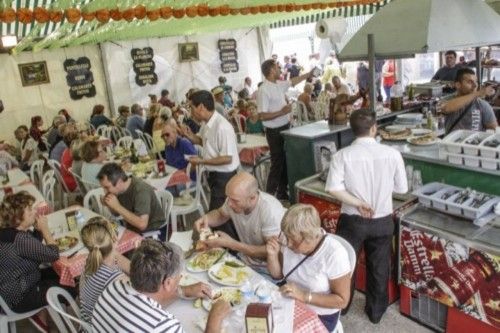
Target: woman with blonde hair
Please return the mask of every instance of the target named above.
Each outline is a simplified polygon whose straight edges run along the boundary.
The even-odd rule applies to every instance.
[[[350,296],[351,269],[347,251],[341,243],[322,229],[318,212],[312,205],[302,204],[295,204],[285,214],[281,223],[281,232],[279,237],[271,237],[266,244],[267,256],[267,266],[272,277],[281,280],[278,284],[282,293],[286,296],[308,304],[310,308],[316,312],[318,316],[329,332],[333,332],[338,321],[341,309],[347,306]]]
[[[110,222],[102,217],[98,216],[90,219],[81,231],[81,238],[83,243],[89,252],[85,266],[85,269],[80,281],[80,297],[81,313],[82,319],[86,322],[91,322],[93,308],[99,297],[108,284],[118,278],[125,277],[124,273],[128,275],[130,270],[130,261],[122,255],[116,251],[117,239],[117,235]]]

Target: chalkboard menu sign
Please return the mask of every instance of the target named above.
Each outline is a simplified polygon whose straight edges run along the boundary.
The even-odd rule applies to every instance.
[[[142,49],[136,48],[131,49],[131,55],[133,62],[133,69],[136,74],[135,80],[138,86],[143,86],[148,85],[153,85],[157,84],[158,80],[157,74],[155,72],[155,63],[153,59],[154,55],[154,51],[151,47],[147,47]]]
[[[237,43],[235,39],[221,39],[218,41],[219,55],[221,63],[221,69],[223,73],[238,72],[239,70],[238,58],[238,54],[236,49],[237,47]]]
[[[85,57],[81,57],[76,60],[72,59],[67,59],[63,62],[64,69],[67,73],[66,78],[67,83],[70,88],[69,90],[70,98],[74,100],[78,100],[84,97],[94,97],[96,94],[96,89],[93,83],[94,81],[93,75],[91,69],[91,64],[89,58]]]

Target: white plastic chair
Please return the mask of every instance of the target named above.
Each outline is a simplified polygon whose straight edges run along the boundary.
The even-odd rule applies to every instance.
[[[120,138],[119,138],[116,144],[118,146],[116,147],[121,147],[126,149],[130,149],[131,145],[132,145],[133,139],[131,136],[124,136]]]
[[[208,188],[208,181],[206,177],[206,174],[203,170],[201,173],[201,190],[200,194],[204,204],[205,204],[204,209],[205,207],[208,211],[209,205],[208,197],[205,191],[205,187]],[[191,187],[192,183],[190,180],[190,182],[186,184],[186,190],[191,194],[195,194],[196,196],[196,181],[194,188],[192,185]],[[191,173],[191,164],[188,164],[186,171],[187,176],[190,177]]]
[[[347,251],[350,264],[351,272],[351,278],[354,271],[357,261],[356,257],[356,253],[354,249],[350,243],[348,241],[341,237],[337,235],[333,234],[330,234],[338,241],[339,241],[346,250]],[[343,333],[343,327],[339,319],[335,329],[332,333]]]
[[[245,133],[246,121],[246,117],[240,114],[236,114],[233,116],[233,120],[236,122],[237,128],[239,133]]]
[[[97,134],[100,136],[102,136],[107,137],[108,127],[107,125],[100,125],[96,130]]]
[[[53,170],[48,170],[44,175],[42,182],[42,187],[41,191],[43,196],[53,212],[55,209],[55,195],[54,191],[56,183],[56,180],[53,175],[54,175]]]
[[[62,191],[63,203],[63,207],[67,207],[69,204],[69,197],[78,195],[79,194],[80,194],[78,187],[76,190],[72,191],[69,190],[61,174],[61,164],[57,161],[50,159],[47,162],[53,171],[56,179],[59,184]]]
[[[80,310],[78,306],[72,296],[65,290],[59,287],[52,287],[48,289],[46,296],[49,306],[59,314],[63,321],[69,329],[71,333],[76,333],[80,332],[80,328],[85,332],[93,332],[92,326],[88,323],[85,322],[80,319]],[[71,307],[73,311],[77,316],[77,318],[67,313],[60,302],[58,297],[62,297]],[[56,325],[58,326],[59,331],[64,332],[66,331],[63,324],[59,323],[63,327],[59,327],[58,323],[56,321]]]
[[[156,239],[158,240],[161,233],[161,229],[165,228],[165,237],[168,238],[168,225],[170,217],[170,213],[172,209],[173,205],[174,199],[171,193],[165,190],[156,190],[155,194],[161,206],[164,213],[165,219],[165,223],[158,228],[158,230],[146,232],[142,234],[143,237]],[[165,241],[164,239],[160,241]]]
[[[83,202],[83,206],[88,209],[108,219],[114,219],[113,215],[106,206],[101,203],[101,196],[104,196],[105,194],[104,190],[100,186],[99,188],[93,189],[87,192],[84,198]]]
[[[204,215],[204,209],[201,203],[201,195],[202,187],[201,183],[203,168],[198,165],[196,168],[196,185],[195,196],[189,205],[181,206],[183,205],[176,205],[174,199],[174,205],[171,211],[172,227],[172,232],[177,232],[177,216],[182,216],[183,220],[184,227],[186,226],[185,217],[186,215],[196,211],[202,216]]]
[[[260,190],[265,191],[266,191],[267,182],[270,170],[271,162],[271,158],[269,154],[265,155],[263,155],[257,158],[255,165],[253,166],[252,173],[257,180],[258,186]]]
[[[88,190],[85,183],[81,177],[74,172],[73,172],[72,168],[69,168],[68,170],[76,181],[78,187],[78,191],[83,195],[85,195],[86,194]]]
[[[45,160],[36,160],[31,164],[30,171],[30,178],[32,183],[41,191],[42,185],[43,169],[45,164]]]
[[[17,333],[16,326],[16,321],[17,321],[29,318],[33,316],[43,309],[48,308],[45,306],[28,312],[22,313],[17,313],[10,309],[10,308],[1,296],[0,297],[0,332],[5,333]],[[48,311],[55,323],[60,322],[54,312]]]

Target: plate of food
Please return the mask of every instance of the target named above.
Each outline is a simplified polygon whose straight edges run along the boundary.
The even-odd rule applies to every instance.
[[[76,237],[71,235],[65,235],[59,237],[55,239],[55,241],[59,249],[59,253],[65,252],[74,248],[78,245],[79,241],[80,240]]]
[[[439,140],[439,139],[435,137],[434,133],[430,133],[430,134],[414,137],[416,136],[413,136],[407,139],[407,142],[414,145],[422,146],[426,146],[436,144]]]
[[[412,132],[412,136],[415,137],[426,135],[428,135],[432,133],[433,131],[429,129],[412,129],[411,132]]]
[[[406,129],[394,132],[388,132],[383,130],[379,130],[379,133],[383,140],[390,141],[402,141],[406,140],[410,137],[412,136],[412,130],[408,128],[404,128]]]
[[[232,287],[239,287],[243,285],[248,279],[250,275],[248,268],[242,263],[238,261],[234,260],[228,260],[212,266],[208,271],[208,275],[211,280],[219,284]]]
[[[213,299],[203,299],[201,302],[203,307],[206,311],[210,311],[212,307],[212,304],[216,302],[221,298],[225,300],[233,305],[237,305],[241,304],[242,298],[242,293],[240,289],[236,288],[229,288],[221,288],[213,291]]]
[[[187,261],[186,265],[186,269],[191,272],[197,273],[206,271],[213,266],[216,261],[224,255],[226,251],[221,248],[216,248],[205,251],[197,253]]]
[[[393,133],[394,132],[398,132],[406,130],[407,127],[404,125],[389,125],[385,127],[384,126],[384,131]]]

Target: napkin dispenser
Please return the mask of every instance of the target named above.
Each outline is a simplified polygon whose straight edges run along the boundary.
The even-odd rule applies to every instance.
[[[246,333],[272,333],[274,328],[272,309],[271,304],[255,303],[250,303],[247,307],[245,315],[245,321]]]

